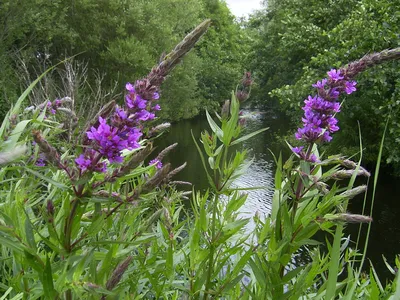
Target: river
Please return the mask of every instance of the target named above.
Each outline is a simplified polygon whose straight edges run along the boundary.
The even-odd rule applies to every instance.
[[[235,181],[235,185],[242,188],[260,186],[266,187],[262,189],[248,191],[248,198],[241,211],[242,215],[250,217],[257,213],[261,215],[266,215],[270,212],[275,165],[274,159],[271,152],[278,156],[281,150],[284,157],[288,157],[289,153],[288,149],[278,142],[278,137],[286,134],[288,130],[292,130],[286,117],[281,115],[278,116],[259,111],[244,110],[244,114],[248,115],[244,134],[252,132],[262,128],[269,127],[270,129],[244,142],[242,146],[249,150],[249,159],[254,158],[253,163],[247,172],[240,179]],[[392,279],[393,277],[386,267],[382,257],[383,254],[394,267],[394,259],[400,252],[400,209],[400,179],[391,177],[383,169],[379,178],[375,200],[375,205],[372,216],[374,220],[372,224],[367,256],[373,264],[383,282],[387,279]],[[198,141],[203,130],[210,130],[205,117],[198,117],[193,119],[181,121],[172,125],[169,132],[165,134],[157,141],[156,146],[160,150],[171,144],[178,142],[178,147],[164,160],[171,162],[173,166],[178,166],[187,161],[187,166],[180,174],[176,176],[176,180],[182,180],[191,182],[197,190],[205,190],[208,186],[206,176],[199,155],[192,139],[191,131]],[[353,213],[361,213],[363,204],[363,196],[350,200],[349,211]],[[345,230],[354,242],[357,238],[359,225],[355,224],[349,224]],[[365,238],[367,226],[363,225],[361,241]],[[369,197],[372,193],[372,178],[370,179]],[[370,196],[366,205],[369,206],[371,200]]]

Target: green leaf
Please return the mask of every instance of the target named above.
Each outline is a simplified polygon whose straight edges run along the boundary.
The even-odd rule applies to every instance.
[[[25,170],[30,173],[40,178],[57,187],[61,189],[67,189],[69,188],[65,185],[54,180],[43,175],[42,174],[27,167],[24,167]]]
[[[19,242],[0,235],[0,243],[3,247],[7,247],[12,250],[18,252],[16,253],[22,254],[24,253],[25,247]]]
[[[28,217],[28,214],[26,214],[25,225],[25,229],[26,239],[28,243],[28,244],[31,248],[36,250],[36,242],[35,242],[33,230],[32,225]]]
[[[206,109],[206,115],[207,119],[212,131],[215,133],[222,143],[223,140],[223,136],[224,134],[222,130],[215,122],[210,115]]]
[[[243,273],[239,275],[232,280],[228,283],[225,286],[223,290],[226,292],[227,292],[232,289],[232,288],[236,286],[235,285],[239,283],[245,275],[244,273]]]
[[[14,289],[11,287],[10,286],[0,299],[1,300],[6,300],[7,295]]]
[[[192,138],[194,142],[200,156],[201,162],[202,160],[203,167],[206,173],[208,181],[209,181],[210,186],[216,189],[215,185],[213,181],[213,180],[209,174],[205,161],[203,154],[193,134],[193,131],[191,131]]]
[[[2,149],[4,151],[9,151],[15,148],[18,141],[22,133],[31,120],[24,120],[20,122],[19,122],[13,130],[8,138],[6,142],[4,142]]]
[[[264,128],[262,129],[261,129],[246,135],[238,139],[237,139],[230,143],[231,146],[235,145],[247,140],[252,137],[256,135],[269,129],[270,128]]]
[[[96,218],[87,229],[87,232],[88,236],[92,236],[100,232],[103,227],[105,222],[105,218],[101,215]]]
[[[55,299],[57,295],[57,293],[54,288],[53,278],[53,274],[49,257],[47,255],[45,268],[43,274],[43,287],[44,293],[46,298],[51,299]]]
[[[334,299],[336,293],[337,279],[337,274],[339,273],[340,251],[341,240],[343,228],[343,224],[339,224],[336,229],[334,241],[333,246],[330,252],[331,254],[331,259],[330,263],[327,283],[326,292],[326,299],[329,300]]]

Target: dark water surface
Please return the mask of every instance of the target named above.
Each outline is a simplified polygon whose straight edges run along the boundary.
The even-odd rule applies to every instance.
[[[242,188],[247,187],[264,186],[266,189],[253,190],[248,192],[249,196],[242,210],[243,215],[250,217],[257,213],[264,216],[270,212],[275,166],[274,160],[270,150],[277,156],[281,150],[284,157],[289,155],[288,150],[277,142],[278,137],[286,134],[289,129],[288,121],[285,116],[278,116],[258,111],[245,111],[244,114],[248,114],[245,133],[249,133],[262,128],[269,127],[270,129],[244,142],[242,146],[249,150],[249,157],[254,159],[253,163],[246,173],[239,180],[235,181],[235,185]],[[392,279],[393,275],[388,271],[382,259],[382,254],[386,257],[391,265],[394,266],[394,258],[400,251],[400,178],[394,178],[385,173],[385,170],[381,170],[381,175],[378,182],[373,213],[373,221],[370,235],[367,256],[372,262],[381,279]],[[178,142],[178,147],[166,158],[176,167],[186,161],[188,165],[175,179],[192,182],[196,190],[205,190],[208,186],[207,179],[199,155],[192,139],[191,131],[198,141],[203,130],[210,130],[205,117],[199,117],[189,120],[185,120],[172,125],[170,131],[157,141],[157,146],[160,150],[171,144]],[[350,201],[349,209],[350,213],[361,213],[363,204],[363,196]],[[356,241],[359,226],[355,224],[349,224],[346,229],[352,240]],[[367,226],[364,224],[360,240],[365,240]],[[370,206],[372,190],[370,189],[367,206]],[[371,188],[373,181],[371,177],[370,184]]]

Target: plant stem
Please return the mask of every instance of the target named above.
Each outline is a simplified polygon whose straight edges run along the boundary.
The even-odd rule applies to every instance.
[[[212,232],[210,246],[209,260],[208,271],[205,288],[205,292],[204,295],[203,300],[206,300],[208,297],[208,292],[211,288],[211,279],[213,271],[214,260],[215,246],[214,242],[215,242],[216,221],[217,203],[219,197],[218,193],[215,193],[213,201],[213,207],[212,218],[211,223],[212,221],[211,228]]]
[[[71,291],[70,289],[66,291],[65,294],[65,299],[68,300],[72,300],[72,289]]]
[[[74,219],[75,213],[80,203],[79,197],[78,199],[77,197],[74,201],[72,208],[68,217],[66,220],[65,229],[64,231],[65,235],[65,239],[64,246],[65,250],[69,253],[72,251],[71,244],[72,224]]]

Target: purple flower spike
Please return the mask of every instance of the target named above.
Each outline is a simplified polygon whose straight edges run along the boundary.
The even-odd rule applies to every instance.
[[[106,172],[107,166],[103,159],[108,159],[110,163],[119,163],[123,162],[122,151],[126,149],[131,150],[140,147],[139,141],[142,135],[143,122],[155,119],[155,112],[161,109],[159,105],[153,102],[153,100],[158,100],[160,96],[157,89],[149,89],[145,81],[143,85],[139,85],[142,82],[138,82],[134,85],[128,82],[125,87],[127,91],[125,98],[125,107],[116,106],[114,113],[108,120],[99,117],[97,129],[94,125],[86,133],[88,140],[90,140],[92,148],[87,148],[79,157],[75,159],[75,163],[81,172],[87,171]],[[156,163],[158,167],[162,166],[162,162],[158,161]],[[49,106],[56,109],[50,102]],[[136,92],[141,90],[141,93]]]
[[[298,129],[295,135],[296,139],[305,141],[309,143],[322,142],[328,142],[332,140],[331,134],[339,130],[337,125],[338,121],[334,116],[334,114],[340,112],[340,103],[337,101],[341,93],[346,92],[348,95],[355,91],[356,81],[350,81],[346,74],[342,75],[340,70],[332,69],[328,73],[329,79],[323,79],[312,85],[318,92],[318,96],[309,96],[304,102],[305,104],[302,109],[304,110],[304,115],[302,119],[303,127]]]

